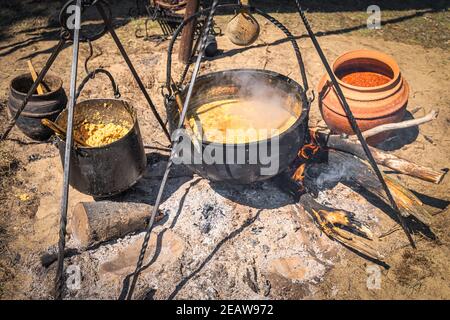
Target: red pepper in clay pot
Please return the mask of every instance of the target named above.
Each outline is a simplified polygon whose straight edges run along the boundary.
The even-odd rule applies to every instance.
[[[398,66],[393,58],[383,53],[370,50],[357,50],[348,52],[337,58],[332,67],[344,94],[361,130],[364,131],[383,124],[399,122],[403,120],[406,110],[409,93],[409,85],[402,76]],[[327,75],[323,75],[318,87],[319,97],[319,105],[323,118],[331,130],[336,133],[354,134],[337,95]],[[368,139],[368,143],[374,145],[386,139],[393,132],[384,132]]]

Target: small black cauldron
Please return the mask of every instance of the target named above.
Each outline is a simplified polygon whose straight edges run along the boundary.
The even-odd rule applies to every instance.
[[[285,170],[296,157],[298,151],[303,146],[308,126],[309,105],[303,89],[299,84],[287,77],[272,71],[253,69],[236,69],[212,73],[199,77],[195,84],[189,109],[192,110],[207,103],[221,100],[245,97],[248,93],[249,85],[256,83],[273,88],[278,96],[287,102],[282,106],[297,115],[297,119],[293,125],[278,135],[265,140],[239,144],[225,144],[202,141],[201,148],[197,148],[192,144],[189,156],[183,155],[186,161],[183,163],[200,175],[214,181],[225,181],[233,183],[246,184],[270,178]],[[179,119],[179,110],[174,100],[167,102],[167,112],[169,120],[169,129],[173,132],[177,127]],[[218,162],[213,163],[204,157],[212,148],[219,152],[224,157]],[[278,161],[276,167],[267,164],[267,157]],[[246,160],[238,162],[237,158],[238,154]],[[180,93],[183,101],[187,90]],[[260,150],[266,148],[265,152],[257,152],[255,157],[255,150]],[[278,144],[278,149],[272,148],[275,142]],[[201,163],[196,162],[195,158],[201,159]],[[271,150],[277,153],[271,155]],[[266,159],[262,159],[263,155]]]
[[[47,140],[53,134],[52,130],[41,124],[41,119],[47,118],[53,121],[57,118],[60,112],[65,108],[67,101],[67,97],[62,86],[63,82],[57,75],[47,74],[42,82],[48,91],[42,95],[34,94],[31,96],[25,108],[17,120],[17,125],[22,132],[27,136],[35,140]],[[13,79],[10,84],[8,103],[7,103],[10,115],[14,115],[20,107],[33,83],[33,81],[30,74],[22,74]]]
[[[86,120],[96,123],[100,117],[103,122],[119,123],[124,120],[134,125],[123,138],[101,147],[85,147],[75,146],[71,154],[70,185],[79,191],[97,197],[105,197],[114,195],[122,192],[134,185],[142,175],[146,167],[146,158],[143,144],[135,111],[130,104],[123,100],[111,99],[89,99],[76,104],[74,110],[74,129],[80,123]],[[67,118],[67,108],[59,116],[55,122],[65,129]],[[57,142],[61,159],[64,163],[65,141],[58,136]]]

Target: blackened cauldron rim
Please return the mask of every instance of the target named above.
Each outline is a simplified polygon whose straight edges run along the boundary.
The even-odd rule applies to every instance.
[[[63,89],[63,82],[62,78],[55,74],[56,73],[49,72],[45,75],[44,80],[47,78],[47,79],[52,78],[57,81],[55,83],[55,88],[49,88],[52,90],[48,92],[44,92],[43,94],[32,93],[31,98],[43,98],[50,97],[58,92]],[[18,96],[25,98],[26,97],[28,92],[26,92],[20,91],[13,86],[17,81],[24,79],[29,79],[33,82],[34,82],[30,73],[23,73],[15,77],[10,81],[9,86],[10,92],[12,92]]]
[[[75,149],[86,151],[91,151],[95,152],[95,150],[102,149],[108,147],[114,146],[114,145],[119,143],[123,140],[128,136],[132,134],[134,127],[138,126],[138,122],[136,110],[131,103],[126,100],[122,99],[108,98],[91,98],[93,99],[88,99],[77,102],[74,107],[74,111],[77,106],[83,103],[102,101],[102,103],[110,101],[121,102],[125,104],[125,106],[130,109],[126,109],[132,117],[133,121],[133,126],[131,126],[128,132],[123,136],[119,139],[107,144],[95,147],[89,146],[83,146],[77,145]],[[68,109],[64,108],[60,113],[55,121],[58,124],[59,119],[66,113]],[[65,139],[63,139],[57,134],[55,134],[58,140],[65,143]]]
[[[241,68],[237,69],[230,69],[212,72],[198,77],[196,81],[205,81],[209,78],[212,78],[220,74],[234,73],[238,72],[259,73],[271,76],[293,86],[293,91],[300,93],[302,107],[300,116],[297,119],[289,128],[277,135],[272,136],[268,138],[250,142],[242,143],[225,143],[206,141],[202,140],[202,146],[205,147],[209,145],[214,147],[231,146],[240,148],[245,147],[251,147],[262,143],[266,143],[277,138],[280,140],[292,132],[296,130],[308,119],[309,107],[305,91],[301,85],[291,78],[274,71],[261,69],[245,68]],[[183,89],[180,94],[186,94],[187,88]],[[169,106],[174,107],[176,102],[172,101]]]

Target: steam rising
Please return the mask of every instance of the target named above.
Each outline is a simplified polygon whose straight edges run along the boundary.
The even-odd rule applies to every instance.
[[[241,99],[254,103],[258,106],[259,114],[246,114],[246,116],[254,118],[254,128],[267,128],[267,124],[272,124],[271,126],[276,127],[280,126],[287,121],[288,118],[292,116],[298,117],[300,115],[294,112],[292,104],[296,101],[295,93],[288,94],[280,87],[247,73],[239,73],[233,76],[232,81],[240,88],[239,95]]]
[[[243,143],[264,140],[278,135],[290,128],[296,121],[300,115],[301,109],[295,92],[286,92],[286,87],[270,78],[262,78],[257,74],[250,74],[246,72],[236,72],[229,77],[226,82],[227,86],[232,86],[232,94],[229,96],[225,94],[214,96],[214,92],[208,98],[212,100],[197,107],[188,120],[196,135],[207,141],[226,143]]]

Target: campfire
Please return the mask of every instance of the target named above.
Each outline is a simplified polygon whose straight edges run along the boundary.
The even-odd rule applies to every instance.
[[[370,243],[374,236],[368,227],[362,222],[357,220],[354,213],[325,206],[314,200],[320,190],[331,188],[339,182],[369,193],[383,201],[389,205],[389,201],[382,189],[381,185],[373,171],[365,161],[350,153],[353,149],[347,149],[348,153],[326,146],[331,134],[312,129],[310,129],[310,143],[305,144],[300,150],[297,158],[292,164],[289,169],[277,178],[277,183],[282,189],[296,197],[301,205],[313,218],[321,229],[331,238],[357,251],[374,260],[380,261],[384,259]],[[415,220],[428,229],[431,222],[432,216],[417,197],[396,179],[385,175],[386,182],[398,206],[403,217]],[[431,172],[436,177],[435,181],[440,181],[445,173]],[[399,162],[406,163],[412,167],[417,166],[399,158]],[[415,176],[427,180],[431,178],[420,174]],[[334,139],[345,141],[352,138],[338,137]],[[414,176],[416,172],[410,171],[409,174]],[[433,170],[427,169],[427,173]]]

